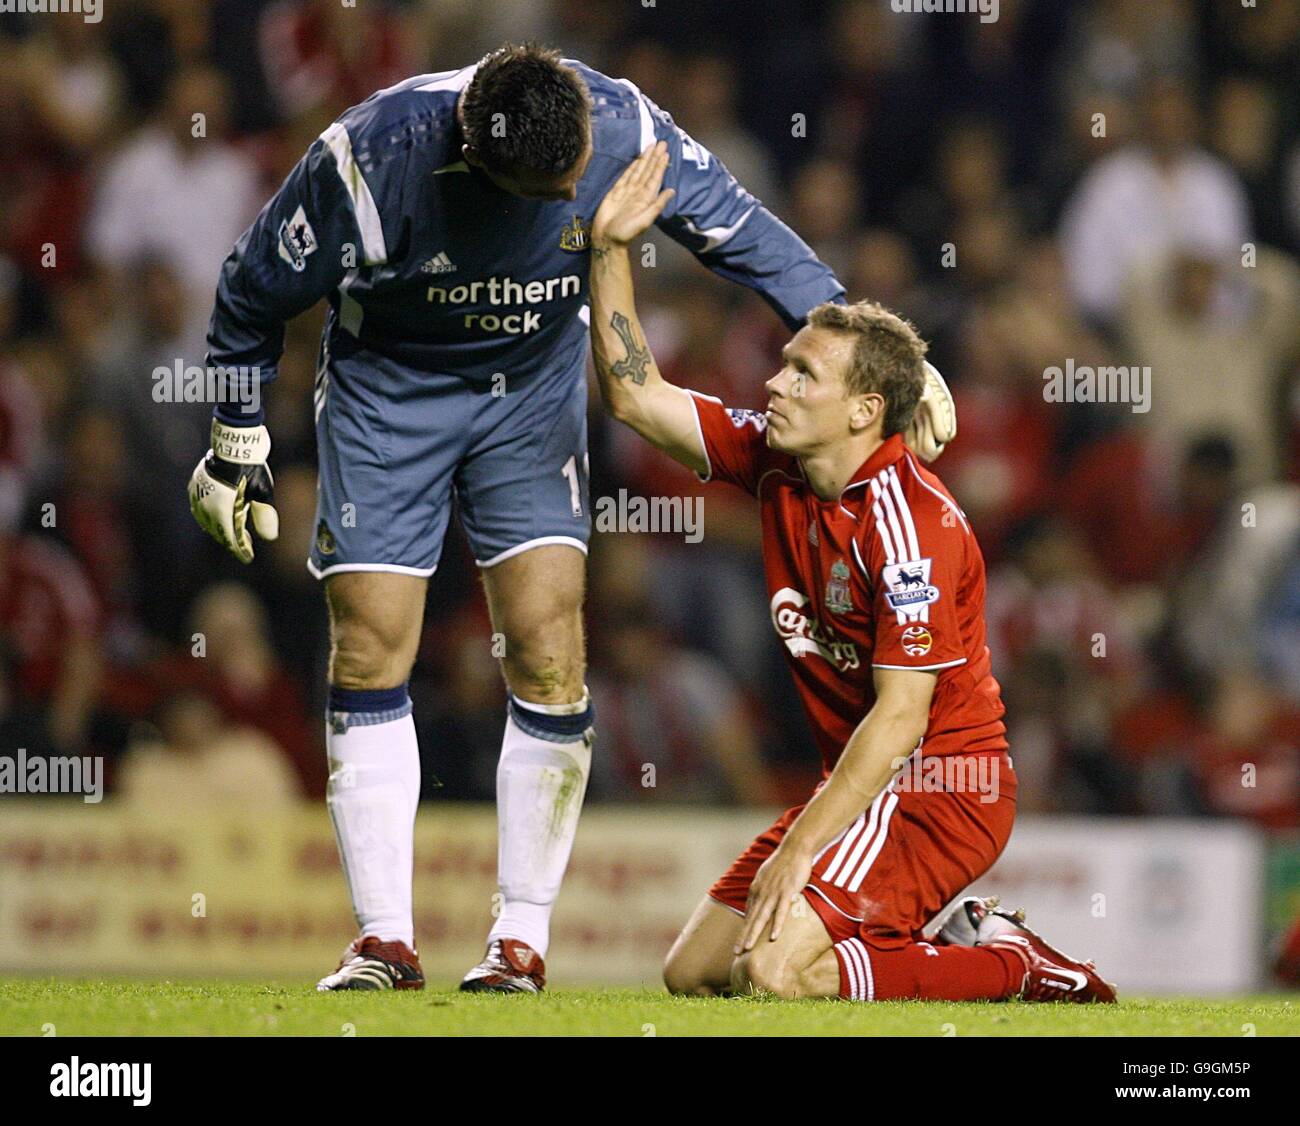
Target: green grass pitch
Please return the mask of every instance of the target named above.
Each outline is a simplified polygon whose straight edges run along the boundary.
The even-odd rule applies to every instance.
[[[0,1036],[62,1036],[335,1036],[450,1035],[653,1036],[1242,1036],[1252,1029],[1257,1036],[1300,1036],[1300,998],[1275,995],[1219,999],[1122,998],[1119,1006],[915,1002],[849,1003],[834,1001],[784,1002],[768,998],[718,999],[672,998],[660,992],[634,989],[557,989],[542,996],[465,995],[455,991],[453,983],[432,983],[422,992],[316,994],[309,983],[153,982],[116,979],[103,981],[0,978]]]

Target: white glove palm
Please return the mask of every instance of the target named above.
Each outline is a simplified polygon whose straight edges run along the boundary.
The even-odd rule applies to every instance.
[[[957,420],[954,400],[942,376],[934,366],[926,360],[925,365],[926,377],[925,386],[913,420],[904,435],[905,443],[918,454],[925,463],[934,462],[957,434]]]
[[[196,467],[189,482],[190,508],[198,524],[243,563],[250,563],[254,556],[252,540],[248,527],[250,519],[254,530],[264,540],[276,540],[279,530],[278,515],[273,505],[273,477],[266,463],[272,445],[266,426],[233,427],[214,419],[212,426],[212,447]]]

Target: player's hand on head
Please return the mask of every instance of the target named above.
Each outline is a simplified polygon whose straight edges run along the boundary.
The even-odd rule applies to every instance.
[[[593,242],[625,245],[643,233],[656,220],[675,193],[673,189],[660,189],[669,161],[667,145],[661,141],[647,149],[631,162],[607,193],[593,220],[592,233]]]
[[[278,515],[273,504],[273,478],[266,460],[270,450],[270,438],[265,426],[233,427],[214,420],[212,426],[212,447],[192,472],[188,490],[191,511],[200,527],[243,563],[250,563],[254,556],[250,526],[264,540],[276,540],[279,529]]]

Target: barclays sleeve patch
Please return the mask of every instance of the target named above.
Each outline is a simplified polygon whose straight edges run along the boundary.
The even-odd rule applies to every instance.
[[[306,264],[306,258],[318,248],[317,238],[300,204],[291,218],[281,222],[278,232],[279,241],[278,254],[296,272],[302,273]]]
[[[912,609],[939,601],[941,591],[930,583],[932,560],[928,558],[885,565],[882,571],[882,579],[885,589],[885,597],[889,606],[896,611]]]

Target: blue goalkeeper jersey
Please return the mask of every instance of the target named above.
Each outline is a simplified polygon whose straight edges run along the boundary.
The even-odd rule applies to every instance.
[[[656,224],[716,273],[757,290],[793,330],[819,302],[843,299],[843,287],[803,241],[742,188],[721,164],[630,82],[611,78],[568,59],[591,90],[593,156],[572,201],[530,201],[506,192],[464,163],[455,106],[477,67],[419,76],[377,93],[346,112],[316,140],[223,262],[208,334],[208,365],[234,370],[227,378],[274,379],[282,348],[284,323],[326,297],[330,305],[325,331],[327,353],[342,357],[365,349],[417,371],[455,375],[475,384],[530,373],[569,353],[588,330],[589,223],[610,186],[637,155],[660,139],[668,142],[670,161],[664,185],[677,191]],[[216,414],[232,424],[261,422],[260,396],[229,395]]]

